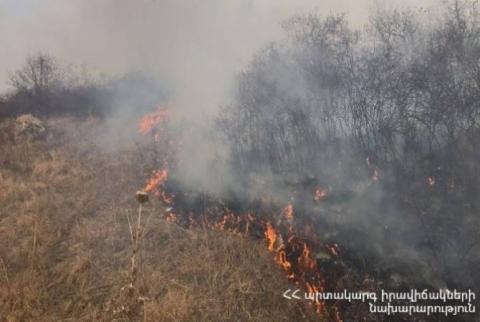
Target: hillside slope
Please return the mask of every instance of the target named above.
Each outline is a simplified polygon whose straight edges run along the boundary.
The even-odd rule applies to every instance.
[[[314,320],[311,310],[281,297],[282,292],[289,288],[284,275],[274,263],[263,242],[208,229],[184,229],[163,219],[163,207],[153,201],[145,205],[138,282],[132,291],[130,285],[130,262],[132,250],[129,223],[136,215],[138,205],[133,194],[145,181],[145,172],[151,159],[141,145],[129,145],[106,152],[94,143],[102,122],[97,120],[50,119],[46,121],[49,135],[37,140],[15,140],[2,132],[0,150],[0,320],[5,321],[228,321],[273,321]]]

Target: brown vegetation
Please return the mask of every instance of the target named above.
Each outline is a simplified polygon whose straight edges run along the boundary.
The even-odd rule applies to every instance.
[[[187,230],[163,220],[163,208],[151,201],[144,206],[143,236],[141,240],[138,282],[133,293],[129,290],[131,243],[127,217],[136,215],[138,205],[135,199],[135,191],[144,184],[144,172],[148,167],[149,160],[140,152],[141,146],[124,148],[107,154],[94,147],[92,134],[99,124],[94,120],[80,122],[69,119],[56,119],[47,121],[49,136],[37,141],[14,141],[7,135],[2,135],[0,162],[0,321],[51,321],[55,320],[84,321],[220,321],[231,320],[272,321],[291,321],[303,316],[307,320],[312,318],[310,310],[281,298],[282,291],[289,287],[282,272],[275,264],[262,241],[254,241],[225,232],[200,229]]]

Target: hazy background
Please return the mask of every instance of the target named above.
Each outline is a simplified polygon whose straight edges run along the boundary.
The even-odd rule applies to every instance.
[[[413,0],[245,0],[104,0],[92,1],[70,0],[0,0],[0,37],[2,41],[0,55],[0,91],[9,89],[6,83],[9,73],[18,69],[29,55],[43,53],[56,57],[59,61],[85,67],[91,74],[108,76],[134,71],[150,73],[161,78],[163,83],[167,84],[170,92],[169,105],[174,107],[172,120],[181,120],[183,130],[182,148],[178,151],[180,172],[194,185],[205,184],[211,185],[212,177],[206,174],[217,154],[225,150],[219,147],[217,142],[208,138],[208,131],[219,107],[229,103],[234,78],[251,60],[254,53],[272,41],[281,42],[282,33],[281,22],[294,14],[316,12],[326,16],[332,13],[346,13],[352,25],[362,29],[375,5],[389,8],[408,5],[428,7],[443,0],[430,0],[421,2]],[[126,125],[136,125],[124,116],[110,119],[112,131],[101,144],[105,146],[117,146],[117,142],[124,142],[132,136],[126,129]],[[115,103],[119,110],[128,110],[123,105],[130,104],[126,99]],[[225,175],[215,175],[225,181],[229,170],[225,170]],[[137,95],[147,95],[139,91]]]
[[[280,22],[292,14],[315,10],[325,15],[335,12],[347,12],[352,25],[360,26],[367,21],[371,8],[375,3],[390,7],[402,5],[429,6],[443,0],[429,0],[425,1],[405,0],[376,1],[364,0],[171,0],[101,0],[97,1],[63,0],[0,0],[0,35],[2,49],[0,53],[0,90],[5,90],[8,73],[18,68],[25,60],[28,55],[40,52],[49,54],[63,61],[86,67],[92,71],[109,75],[133,70],[157,73],[168,80],[175,94],[172,100],[179,109],[188,109],[190,115],[197,117],[213,110],[228,96],[232,78],[250,59],[252,54],[268,42],[277,40],[282,36]]]

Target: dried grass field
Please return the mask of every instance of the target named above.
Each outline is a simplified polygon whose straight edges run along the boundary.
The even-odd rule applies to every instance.
[[[45,119],[49,134],[38,140],[15,140],[4,130],[0,150],[0,321],[272,321],[315,320],[311,310],[282,298],[281,293],[289,287],[282,271],[275,264],[262,241],[204,228],[186,229],[163,220],[163,206],[153,201],[144,206],[143,236],[140,251],[138,286],[132,290],[130,286],[130,260],[132,248],[128,219],[135,216],[138,207],[134,193],[145,181],[144,170],[148,169],[150,160],[143,145],[129,146],[113,152],[104,152],[95,145],[95,135],[101,126],[101,121],[92,119],[81,121],[67,118]]]

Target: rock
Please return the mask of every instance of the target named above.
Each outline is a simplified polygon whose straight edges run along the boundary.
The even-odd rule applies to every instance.
[[[15,138],[39,139],[45,135],[46,129],[42,121],[30,114],[25,114],[18,117],[15,121],[15,128],[14,132]]]

